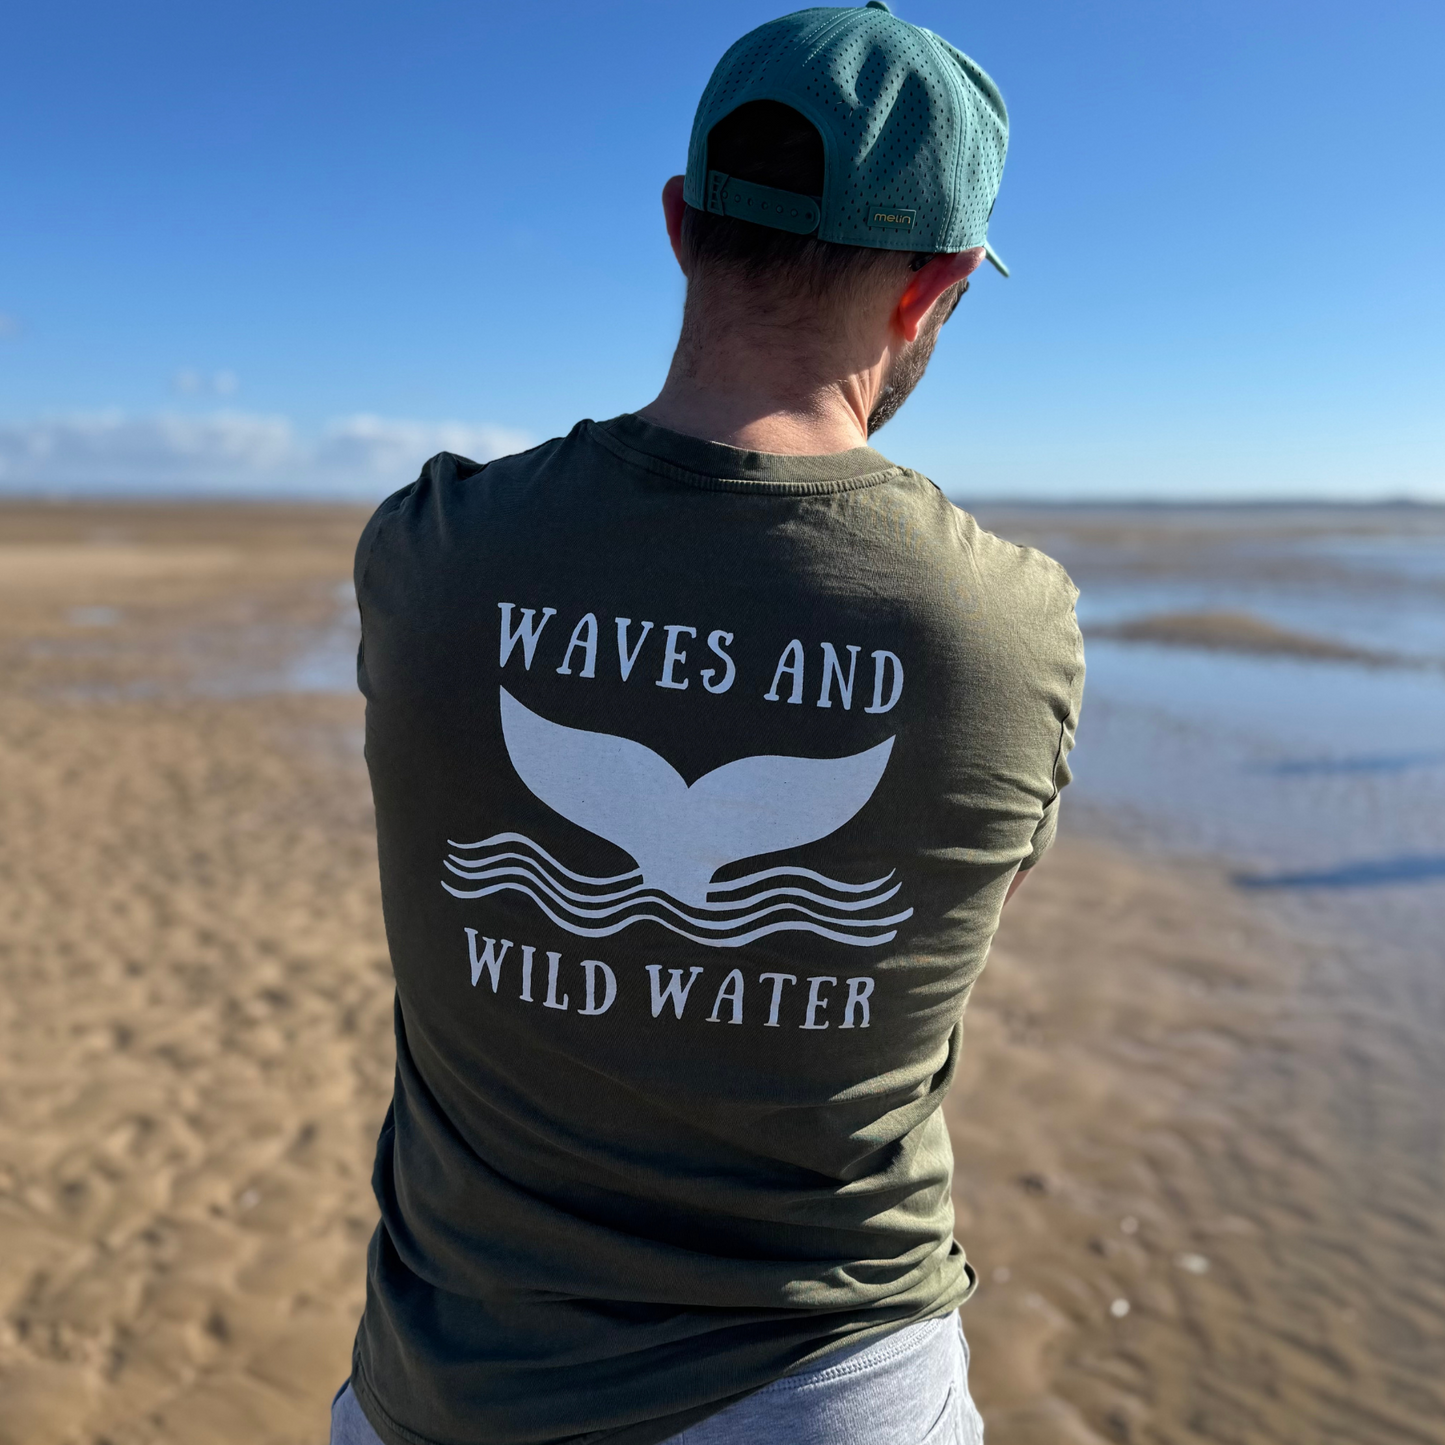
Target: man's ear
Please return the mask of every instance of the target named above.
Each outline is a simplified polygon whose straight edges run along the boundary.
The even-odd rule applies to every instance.
[[[673,253],[685,275],[687,271],[683,256],[681,234],[685,203],[683,197],[684,177],[676,174],[665,183],[662,193],[662,201],[667,231]]]
[[[916,339],[931,309],[943,293],[958,282],[967,279],[983,260],[985,252],[983,247],[977,247],[958,253],[942,253],[934,256],[917,272],[912,275],[898,302],[891,319],[894,326],[907,343]]]

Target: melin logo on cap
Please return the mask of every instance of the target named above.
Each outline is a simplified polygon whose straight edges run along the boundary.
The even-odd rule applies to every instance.
[[[878,228],[900,230],[911,230],[914,224],[916,213],[914,209],[901,209],[873,202],[869,207],[868,222],[869,228]]]

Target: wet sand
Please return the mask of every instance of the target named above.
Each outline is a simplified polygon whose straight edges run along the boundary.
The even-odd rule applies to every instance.
[[[958,1164],[959,1228],[984,1282],[964,1316],[976,1347],[977,1388],[993,1440],[1022,1445],[1080,1441],[1390,1442],[1445,1441],[1445,1301],[1440,1117],[1414,1090],[1428,1077],[1445,1098],[1435,1030],[1399,1024],[1356,995],[1350,949],[1288,933],[1272,916],[1246,907],[1222,878],[1162,868],[1075,837],[1013,903],[968,1014],[966,1064],[950,1109]]]
[[[1156,614],[1090,629],[1093,636],[1268,656],[1282,656],[1396,666],[1400,660],[1392,655],[1341,644],[1332,640],[1281,628],[1244,611],[1211,611]]]
[[[339,602],[362,513],[336,508],[0,506],[0,1029],[0,1445],[321,1443],[362,1299],[371,1149],[391,1086],[390,980],[380,922],[358,700],[331,689],[345,671],[346,626]],[[1429,1028],[1373,1006],[1343,945],[1290,928],[1215,871],[1152,862],[1074,832],[1015,901],[969,1011],[967,1059],[949,1108],[958,1157],[959,1231],[984,1280],[964,1314],[991,1445],[1086,1441],[1445,1442],[1445,1289],[1439,1131],[1416,1097],[1438,1051]]]

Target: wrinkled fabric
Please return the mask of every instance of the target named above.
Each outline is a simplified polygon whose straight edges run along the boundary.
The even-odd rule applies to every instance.
[[[983,1423],[968,1390],[968,1346],[955,1315],[899,1330],[871,1344],[831,1352],[814,1368],[786,1376],[671,1439],[671,1445],[757,1445],[761,1442],[785,1442],[789,1445],[983,1445]],[[382,1445],[347,1384],[333,1401],[330,1445]]]

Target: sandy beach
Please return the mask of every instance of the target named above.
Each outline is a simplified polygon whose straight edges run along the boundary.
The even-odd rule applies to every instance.
[[[392,1084],[391,983],[380,919],[358,697],[346,694],[346,586],[362,510],[334,507],[40,505],[0,505],[0,1300],[0,1445],[321,1445],[362,1300],[371,1150]],[[1232,884],[1224,865],[1176,862],[1066,824],[1064,838],[1010,910],[969,1012],[964,1066],[949,1108],[957,1158],[958,1231],[983,1281],[964,1315],[990,1445],[1445,1442],[1445,1254],[1437,1019],[1388,1006],[1361,988],[1357,945]]]

